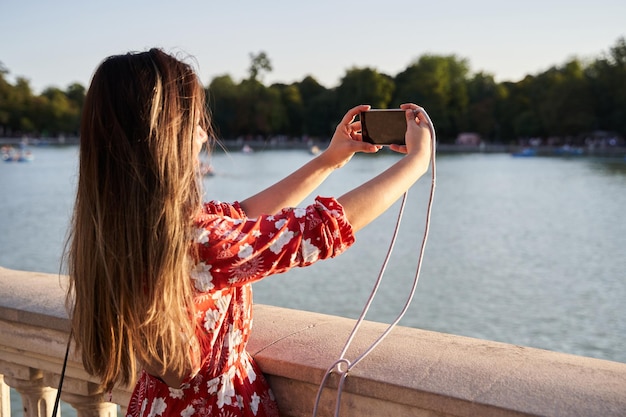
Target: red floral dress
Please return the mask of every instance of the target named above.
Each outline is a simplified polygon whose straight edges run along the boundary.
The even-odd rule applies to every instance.
[[[341,205],[335,199],[318,197],[315,203],[305,208],[288,208],[274,215],[262,216],[256,219],[248,219],[238,203],[230,204],[215,202],[205,204],[203,213],[196,220],[199,258],[190,274],[197,291],[195,299],[203,363],[177,388],[168,387],[162,380],[143,371],[134,390],[128,408],[127,417],[204,416],[279,416],[272,392],[260,370],[246,350],[252,323],[252,296],[251,283],[272,274],[280,273],[297,266],[307,266],[318,260],[338,255],[354,242],[353,230],[346,219]]]

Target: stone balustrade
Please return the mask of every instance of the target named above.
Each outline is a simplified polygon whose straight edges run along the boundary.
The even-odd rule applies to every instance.
[[[341,416],[487,416],[626,416],[626,364],[402,327],[392,330],[388,338],[348,374],[341,398]],[[64,306],[65,278],[47,274],[0,269],[0,417],[10,417],[10,386],[21,395],[25,417],[51,417],[68,337],[68,323]],[[335,361],[354,323],[349,319],[275,307],[256,305],[255,310],[255,326],[249,349],[269,379],[284,417],[311,416],[319,384],[328,366]],[[74,408],[78,417],[109,417],[124,410],[131,391],[120,388],[108,394],[99,390],[97,382],[84,371],[75,353],[71,351],[61,398]],[[382,324],[365,322],[346,357],[355,358],[387,327]],[[338,378],[333,376],[322,396],[318,416],[333,416]]]

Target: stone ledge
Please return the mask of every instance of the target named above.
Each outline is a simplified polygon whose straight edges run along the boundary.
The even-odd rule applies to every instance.
[[[397,326],[382,343],[349,374],[344,388],[346,392],[390,404],[425,410],[445,415],[464,416],[544,415],[557,416],[626,416],[626,364],[458,336]],[[328,366],[336,360],[355,321],[338,317],[258,305],[255,309],[255,325],[249,347],[265,373],[288,379],[292,385],[297,382],[316,387],[312,397],[307,398],[309,414],[320,382]],[[379,323],[365,322],[347,355],[348,360],[357,357],[387,326]],[[391,415],[378,411],[353,415]]]
[[[394,415],[419,416],[626,416],[626,364],[397,326],[382,344],[352,370],[347,378],[342,397],[341,415],[368,416]],[[353,320],[320,314],[255,304],[255,323],[249,348],[270,381],[284,416],[310,416],[319,384],[328,366],[336,360],[354,324]],[[0,328],[3,332],[0,347],[5,370],[15,366],[37,367],[53,375],[62,360],[68,325],[64,305],[64,276],[16,271],[0,268]],[[387,327],[382,323],[364,322],[347,355],[347,359],[354,359]],[[320,416],[333,415],[337,378],[331,378],[320,403]],[[92,382],[73,356],[68,369],[70,378],[77,378],[85,384]],[[129,390],[120,389],[113,392],[113,401],[125,407]]]
[[[69,323],[64,305],[65,299],[65,293],[68,283],[66,276],[34,272],[12,270],[0,267],[0,286],[2,295],[0,299],[0,319],[18,322],[24,324],[40,325],[45,322],[46,328],[69,332]]]

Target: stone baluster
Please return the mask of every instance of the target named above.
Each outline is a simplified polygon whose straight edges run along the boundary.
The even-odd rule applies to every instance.
[[[105,401],[104,394],[85,395],[81,395],[69,393],[62,393],[61,398],[75,409],[78,417],[117,417],[117,405],[109,402]]]
[[[4,381],[4,375],[0,375],[0,417],[11,417],[11,409],[10,392],[10,388]]]
[[[24,417],[52,417],[55,398],[57,390],[45,384],[43,378],[43,371],[31,368],[24,368],[14,376],[5,375],[5,380],[8,385],[12,387],[21,395],[24,413]]]
[[[97,383],[91,382],[87,380],[73,377],[65,376],[61,394],[61,399],[73,407],[76,411],[77,417],[117,417],[117,404],[107,402],[108,395],[103,392]],[[47,374],[45,378],[49,385],[58,387],[60,376],[56,374]]]

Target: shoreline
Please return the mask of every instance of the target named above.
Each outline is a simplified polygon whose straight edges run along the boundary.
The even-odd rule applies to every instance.
[[[559,146],[526,146],[514,144],[484,143],[477,145],[465,145],[437,143],[437,152],[443,154],[480,153],[490,154],[495,153],[507,153],[517,157],[542,157],[551,156],[574,157],[606,157],[626,159],[626,146],[597,146],[581,147]],[[213,151],[261,151],[284,150],[307,150],[311,152],[323,150],[328,141],[316,141],[310,140],[306,142],[298,140],[239,140],[221,140],[213,146]],[[77,146],[79,142],[79,137],[62,137],[60,138],[0,138],[0,146],[25,146],[29,147],[52,146]]]

